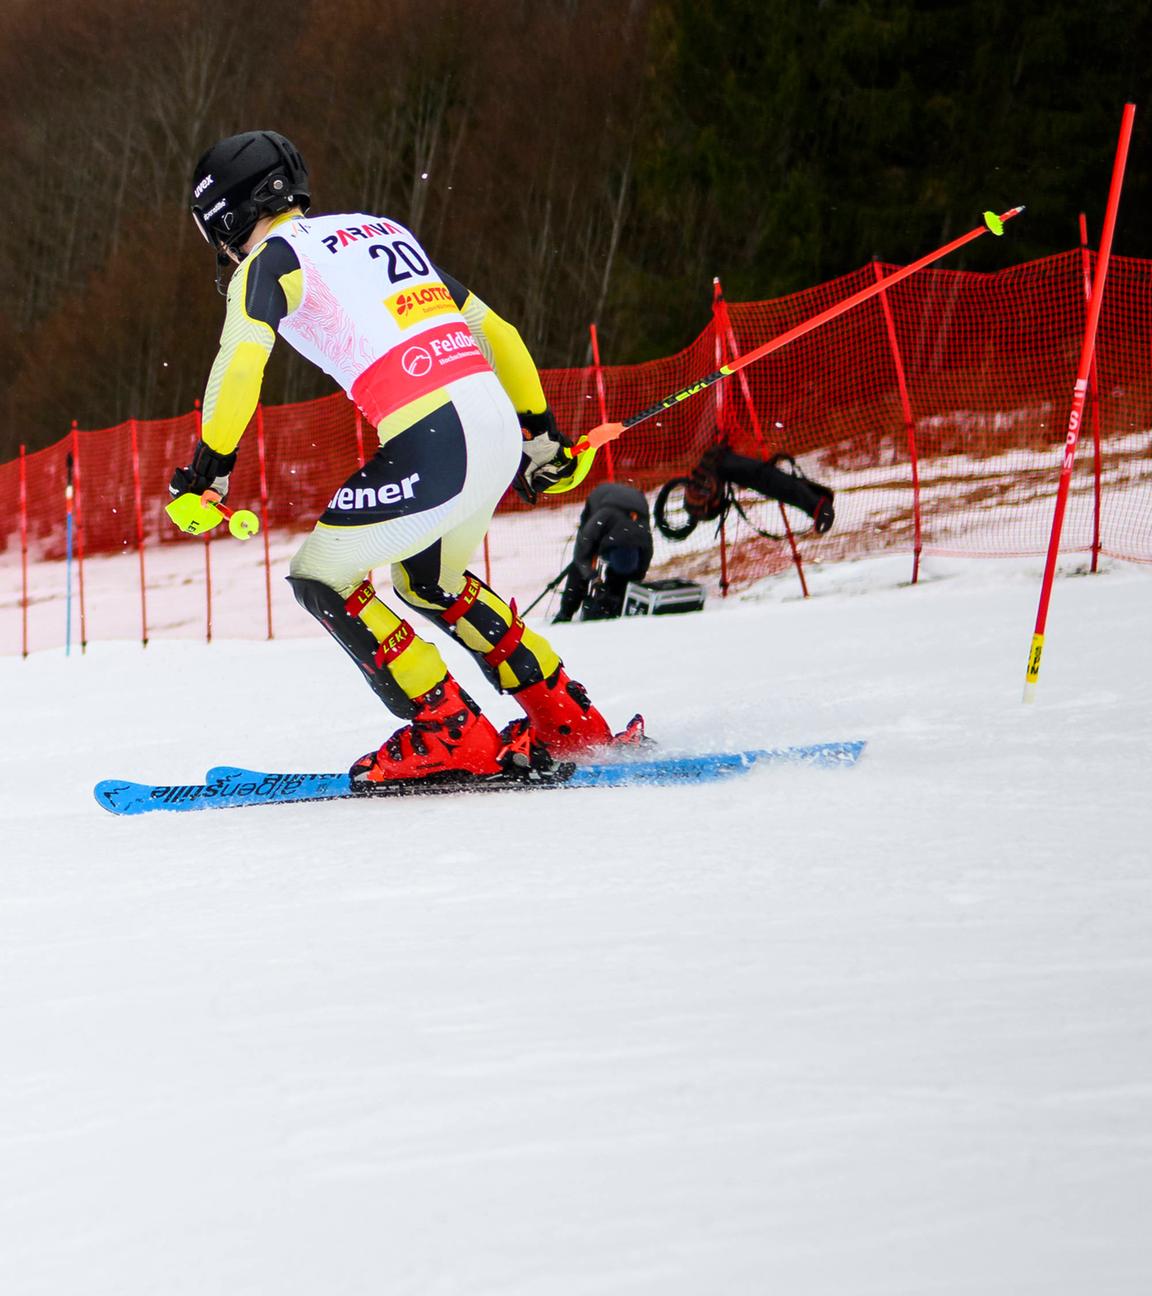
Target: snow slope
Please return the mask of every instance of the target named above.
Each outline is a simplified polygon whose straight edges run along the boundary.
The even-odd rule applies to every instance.
[[[368,804],[336,803],[118,821],[96,807],[90,786],[104,775],[186,782],[214,763],[337,768],[383,738],[389,719],[328,641],[114,644],[0,660],[3,715],[0,899],[0,1290],[18,1296],[429,1294],[586,1296],[591,1293],[1136,1294],[1152,1275],[1152,874],[1150,854],[1152,571],[1113,564],[1098,578],[1066,573],[1055,590],[1038,704],[1019,702],[1041,564],[932,562],[914,589],[903,557],[814,569],[806,603],[789,573],[699,615],[555,627],[554,641],[615,723],[642,708],[652,732],[673,750],[867,737],[870,748],[852,772],[767,769],[725,786]],[[453,669],[488,701],[473,665],[451,653]]]

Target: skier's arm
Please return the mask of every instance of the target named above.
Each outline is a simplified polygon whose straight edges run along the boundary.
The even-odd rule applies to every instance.
[[[264,243],[237,271],[229,286],[227,311],[218,352],[212,367],[203,401],[202,440],[216,454],[225,456],[234,452],[258,402],[264,371],[275,341],[277,327],[281,320],[299,305],[302,288],[302,275],[296,254],[285,240],[273,238]]]
[[[173,501],[168,513],[178,528],[195,534],[204,526],[200,510],[186,505],[184,496],[201,497],[206,490],[213,489],[221,501],[227,499],[230,475],[235,465],[238,444],[258,402],[265,366],[272,349],[280,320],[301,302],[302,276],[297,256],[283,239],[270,239],[242,264],[229,285],[227,310],[218,352],[211,370],[202,408],[201,439],[189,464],[176,470],[168,488]]]
[[[558,428],[547,402],[536,366],[517,329],[502,318],[456,279],[438,270],[444,283],[517,412],[525,439],[520,470],[514,482],[516,490],[527,503],[535,503],[539,492],[560,493],[569,490],[583,479],[591,465],[591,455],[579,461],[570,451],[571,441]]]
[[[481,349],[518,413],[543,415],[547,409],[547,402],[535,364],[517,329],[499,316],[473,293],[453,277],[438,271],[457,308],[464,316]]]

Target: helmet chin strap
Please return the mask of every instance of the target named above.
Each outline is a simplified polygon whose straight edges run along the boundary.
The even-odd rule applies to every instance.
[[[233,264],[222,251],[217,251],[215,283],[218,294],[227,297],[227,281],[224,277],[224,271]]]
[[[247,254],[242,252],[237,252],[234,260],[225,249],[218,247],[217,252],[217,261],[215,282],[218,293],[226,298],[228,289],[228,281],[224,277],[224,270],[234,270],[244,259]]]

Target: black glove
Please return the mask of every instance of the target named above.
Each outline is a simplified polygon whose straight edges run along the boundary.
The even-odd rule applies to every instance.
[[[550,410],[546,409],[543,413],[518,413],[524,437],[524,442],[520,467],[513,481],[514,489],[527,504],[535,504],[539,493],[570,476],[576,471],[577,459],[564,452],[573,444],[558,428]]]
[[[190,465],[177,469],[170,482],[169,493],[174,498],[189,492],[200,496],[209,488],[218,494],[221,502],[226,500],[229,488],[229,477],[236,463],[237,452],[222,455],[214,451],[201,440]]]

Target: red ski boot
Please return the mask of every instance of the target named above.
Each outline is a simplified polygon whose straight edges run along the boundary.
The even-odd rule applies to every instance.
[[[554,758],[561,760],[586,753],[595,748],[621,744],[638,744],[643,741],[643,720],[636,715],[622,734],[614,735],[602,715],[592,704],[583,685],[570,679],[561,664],[550,677],[513,694],[524,711],[534,740],[543,744]],[[524,722],[515,721],[504,731],[507,738],[511,729],[523,730]]]
[[[421,707],[411,722],[394,733],[379,749],[360,758],[349,771],[353,786],[424,780],[449,783],[467,782],[501,773],[505,767],[500,759],[505,746],[497,731],[450,674],[441,683],[414,701]]]

